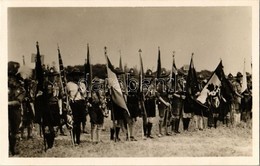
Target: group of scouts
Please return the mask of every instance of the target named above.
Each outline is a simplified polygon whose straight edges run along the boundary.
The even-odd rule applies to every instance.
[[[99,87],[89,90],[82,74],[79,69],[75,68],[67,75],[67,82],[66,87],[62,87],[59,74],[53,67],[45,71],[44,84],[44,88],[36,93],[35,89],[37,82],[31,79],[22,79],[17,72],[19,68],[19,63],[8,63],[8,99],[9,143],[10,153],[14,155],[18,154],[17,141],[19,134],[23,137],[24,129],[27,128],[27,139],[32,138],[32,129],[35,122],[41,125],[41,133],[48,148],[52,148],[57,133],[59,130],[61,135],[65,135],[63,126],[66,125],[70,132],[73,145],[78,145],[81,141],[80,137],[82,132],[87,132],[85,128],[86,124],[86,118],[89,114],[91,126],[91,140],[94,142],[101,142],[100,134],[104,126],[104,118],[108,116],[110,110],[111,118],[110,139],[120,141],[119,134],[122,129],[126,131],[126,139],[130,141],[137,141],[134,135],[135,123],[138,117],[142,117],[143,123],[142,133],[144,139],[153,138],[152,131],[153,125],[156,124],[155,119],[156,115],[159,114],[159,120],[158,124],[159,128],[158,137],[175,133],[180,133],[179,130],[180,119],[182,119],[184,131],[188,131],[190,120],[194,115],[196,123],[196,127],[201,130],[206,127],[203,121],[203,115],[185,111],[190,103],[185,102],[186,95],[185,88],[186,81],[184,75],[177,80],[173,91],[169,90],[168,85],[166,84],[168,77],[165,70],[162,70],[160,81],[156,80],[152,71],[148,69],[145,74],[142,87],[142,94],[138,89],[138,75],[134,69],[130,69],[127,74],[127,87],[121,86],[130,115],[128,121],[121,108],[112,102],[109,89],[106,85],[106,82],[97,81],[93,83],[92,87]],[[220,114],[224,114],[222,118],[223,123],[237,123],[241,119],[245,121],[251,118],[252,101],[251,86],[241,95],[241,80],[242,76],[239,72],[235,79],[231,74],[227,77],[235,92],[234,97],[228,105],[226,113],[212,110],[208,116],[208,127],[217,127],[217,120],[220,120]],[[205,81],[201,81],[201,87],[205,86]],[[67,96],[64,93],[64,88],[66,91]],[[211,101],[207,100],[209,106]],[[120,82],[120,73],[118,77]],[[67,104],[63,102],[67,100]]]

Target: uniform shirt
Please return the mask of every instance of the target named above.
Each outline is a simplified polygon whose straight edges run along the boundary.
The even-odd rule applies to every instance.
[[[86,88],[85,84],[81,82],[78,84],[77,84],[73,82],[68,82],[67,85],[67,90],[69,94],[69,99],[73,101],[76,100],[74,101],[79,100],[85,100],[86,94]]]
[[[238,93],[238,94],[242,94],[241,93],[242,86],[239,82],[235,81],[232,83],[234,91]],[[234,96],[234,103],[235,109],[239,109],[240,107],[241,102],[241,98],[239,96],[235,95]]]
[[[52,82],[48,81],[47,84],[47,89],[48,97],[50,101],[54,101],[57,102],[60,98],[61,100],[61,88],[57,82],[55,81],[56,82]]]

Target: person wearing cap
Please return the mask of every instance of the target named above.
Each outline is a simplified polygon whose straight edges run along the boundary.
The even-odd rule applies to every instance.
[[[242,84],[242,78],[243,76],[239,71],[236,76],[236,78],[232,83],[233,88],[234,92],[235,93],[233,97],[234,97],[233,100],[231,110],[231,116],[233,124],[234,125],[238,124],[239,122],[240,124],[241,114],[241,98],[243,98],[243,95],[241,94]]]
[[[195,130],[203,130],[204,126],[204,120],[203,116],[205,116],[205,112],[204,114],[205,111],[201,108],[202,109],[198,108],[194,110],[194,116],[193,116],[195,123]],[[201,91],[207,83],[207,79],[204,79],[203,81],[203,76],[201,73],[198,77],[198,81],[199,89]],[[200,92],[198,92],[195,95],[195,97],[198,97],[200,94]]]
[[[110,103],[111,105],[109,106],[113,111],[111,115],[112,125],[110,128],[110,140],[122,141],[121,140],[119,137],[121,128],[122,129],[127,128],[126,123],[127,125],[127,120],[124,115],[125,110],[124,112],[123,108],[119,107],[117,104],[113,103],[111,99],[110,98]],[[126,101],[126,90],[124,86],[122,81],[119,81],[119,84],[122,91],[122,93]],[[120,69],[117,67],[115,70],[115,72],[117,76],[118,80],[120,80],[119,76],[125,73]]]
[[[18,134],[19,130],[19,127],[21,123],[21,104],[25,97],[25,90],[22,85],[21,83],[21,79],[17,73],[19,67],[19,63],[12,62],[8,62],[8,110],[9,138],[9,150],[12,155],[16,155],[20,153],[17,147],[17,139],[19,138]]]
[[[73,134],[73,138],[76,145],[78,145],[80,144],[81,124],[84,120],[86,116],[86,107],[85,98],[87,97],[86,90],[86,84],[85,86],[84,82],[80,81],[80,77],[84,75],[82,74],[78,68],[75,68],[67,75],[72,78],[71,79],[67,84],[67,86],[66,86],[69,96],[70,107],[71,107],[73,118],[74,123],[73,124],[73,131],[72,129]]]
[[[60,128],[60,133],[61,135],[65,135],[62,129],[61,123],[62,107],[62,91],[59,79],[59,74],[52,66],[47,73],[47,78],[46,83],[45,85],[47,90],[48,108],[49,108],[51,112],[52,124],[55,128],[57,135],[57,133]]]
[[[127,79],[128,79],[128,89],[127,102],[127,106],[130,114],[131,122],[129,125],[130,141],[137,141],[134,136],[134,130],[135,122],[137,121],[137,117],[140,116],[139,103],[138,93],[138,89],[139,83],[138,85],[137,75],[132,67],[129,71]],[[128,139],[128,133],[127,135],[127,141]]]
[[[102,126],[104,122],[104,113],[106,110],[106,106],[105,99],[102,95],[102,94],[101,90],[91,91],[92,94],[88,104],[90,118],[91,126],[91,141],[94,142],[95,142],[94,140],[96,140],[96,143],[100,142],[101,141],[100,137]],[[96,133],[96,139],[93,138]]]
[[[252,86],[251,77],[249,74],[247,77],[247,88],[243,93],[244,98],[242,98],[241,102],[242,108],[241,121],[242,119],[245,123],[246,122],[251,118],[252,114]]]
[[[22,120],[21,133],[21,138],[24,138],[24,129],[27,128],[27,139],[30,139],[34,137],[32,137],[33,121],[35,116],[34,105],[32,90],[33,91],[32,87],[33,89],[33,84],[32,80],[28,79],[24,79],[24,88],[26,92],[26,95],[22,103],[23,116]]]
[[[157,78],[157,82],[158,81],[156,89],[157,89],[157,102],[159,114],[159,130],[158,137],[162,137],[164,134],[162,133],[162,129],[164,125],[166,130],[166,132],[165,130],[166,135],[170,135],[170,133],[168,131],[169,120],[168,120],[170,116],[169,117],[170,112],[169,107],[170,105],[168,95],[168,91],[167,82],[168,76],[165,69],[164,69],[161,71],[160,78]]]
[[[185,93],[183,87],[184,87],[183,85],[185,80],[182,78],[181,78],[177,80],[177,84],[174,88],[174,92],[172,94],[170,98],[172,106],[172,110],[173,118],[171,122],[172,127],[172,131],[177,134],[179,134],[179,127],[180,119],[183,107],[185,97]]]
[[[143,122],[143,127],[144,135],[145,137],[153,139],[154,138],[152,135],[152,129],[154,121],[154,119],[156,116],[156,88],[154,84],[154,80],[152,70],[148,69],[146,72],[145,77],[143,83],[143,91],[145,99],[144,103],[147,117],[143,117],[147,119],[144,119]]]

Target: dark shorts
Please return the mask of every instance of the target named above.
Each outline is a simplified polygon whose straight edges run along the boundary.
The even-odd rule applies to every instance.
[[[156,112],[155,99],[153,98],[149,98],[145,100],[145,106],[147,114],[147,117],[155,117],[156,116]]]
[[[73,118],[74,122],[84,122],[84,121],[86,118],[86,110],[85,101],[83,100],[77,100],[79,101],[70,102],[70,105],[72,110]]]
[[[11,132],[11,134],[16,135],[14,134],[18,134],[19,128],[21,121],[21,110],[19,106],[9,106],[8,109],[8,116],[9,128],[9,132]]]

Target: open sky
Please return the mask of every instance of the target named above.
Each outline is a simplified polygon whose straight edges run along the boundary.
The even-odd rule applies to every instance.
[[[12,60],[22,63],[22,57],[24,54],[26,63],[29,67],[35,67],[31,60],[31,54],[36,52],[35,42],[39,40],[40,50],[41,54],[45,55],[44,64],[52,64],[53,60],[58,65],[57,52],[57,42],[59,45],[63,60],[64,66],[83,64],[86,57],[87,49],[87,43],[89,43],[92,63],[105,63],[104,50],[105,45],[108,49],[108,54],[114,66],[119,66],[120,49],[123,63],[128,65],[128,67],[139,66],[138,50],[142,48],[142,54],[145,70],[149,68],[155,71],[156,67],[158,51],[159,46],[161,50],[161,56],[162,66],[170,70],[172,63],[172,52],[175,51],[175,59],[178,69],[185,64],[189,64],[192,52],[194,52],[194,64],[197,71],[205,69],[213,71],[222,58],[225,74],[231,73],[235,74],[243,69],[243,62],[245,57],[246,63],[246,71],[251,73],[252,49],[252,22],[251,7],[80,7],[82,8],[74,7],[40,7],[8,8],[8,61]]]

